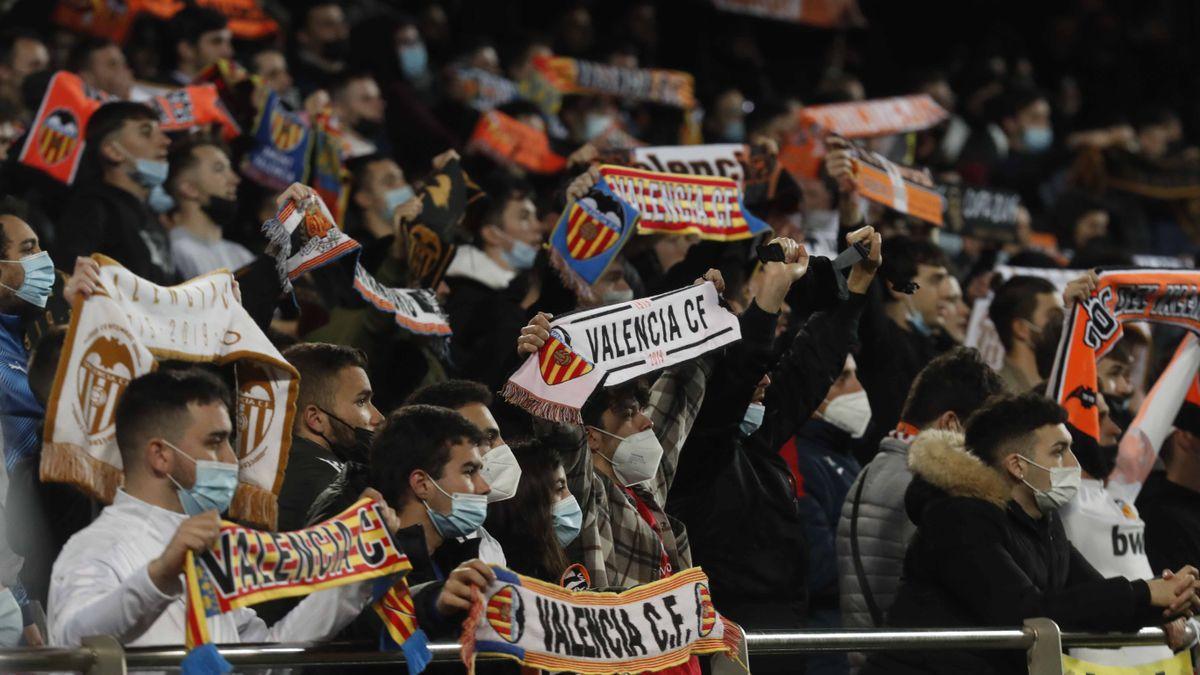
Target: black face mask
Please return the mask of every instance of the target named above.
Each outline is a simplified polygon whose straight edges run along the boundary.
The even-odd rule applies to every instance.
[[[1091,437],[1079,431],[1073,426],[1068,423],[1068,429],[1072,438],[1072,452],[1075,456],[1082,470],[1094,479],[1105,480],[1110,476],[1115,468],[1118,452],[1118,444],[1101,445]]]
[[[231,227],[236,219],[238,211],[238,205],[236,200],[212,196],[207,204],[201,207],[202,211],[216,224],[224,229]]]
[[[1134,418],[1136,411],[1131,410],[1129,404],[1129,397],[1121,397],[1104,394],[1110,410],[1110,417],[1114,423],[1123,430],[1128,429]]]
[[[337,443],[322,435],[323,439],[328,443],[331,449],[338,458],[345,462],[354,462],[364,464],[369,463],[370,449],[375,433],[370,429],[353,426],[336,416],[321,408],[318,408],[332,419],[346,427],[350,428],[353,433],[354,439],[352,443],[347,444]]]
[[[353,128],[356,133],[365,138],[372,139],[383,136],[385,129],[384,123],[376,121],[363,119],[354,124]]]
[[[350,45],[349,40],[336,40],[338,41],[328,42],[321,45],[320,51],[322,58],[335,62],[344,62],[350,54]]]

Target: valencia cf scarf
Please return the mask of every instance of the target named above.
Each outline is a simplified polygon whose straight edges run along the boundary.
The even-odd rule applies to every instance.
[[[520,97],[517,85],[507,79],[479,68],[471,67],[456,69],[453,73],[453,80],[461,95],[471,108],[481,112],[487,112],[512,101]]]
[[[557,173],[566,167],[566,160],[552,151],[547,134],[497,110],[493,110],[482,116],[474,129],[470,142],[470,147],[500,162],[509,163],[532,173],[547,174]]]
[[[477,596],[473,607],[463,625],[462,657],[469,673],[475,673],[475,655],[481,653],[501,656],[543,671],[589,674],[656,672],[687,662],[693,655],[723,653],[735,659],[745,638],[741,628],[718,612],[712,602],[709,580],[700,568],[687,569],[664,579],[619,593],[570,591],[560,586],[520,575],[494,565],[495,580]]]
[[[600,166],[601,179],[611,187],[612,193],[637,211],[638,234],[698,234],[703,240],[734,241],[751,237],[769,229],[766,223],[749,213],[743,205],[741,192],[733,178],[693,176],[647,171],[611,166]]]
[[[1200,332],[1200,272],[1177,270],[1118,270],[1101,272],[1097,290],[1086,301],[1076,304],[1068,314],[1046,395],[1056,401],[1067,411],[1070,424],[1087,437],[1099,442],[1099,419],[1096,403],[1098,392],[1096,363],[1108,353],[1123,335],[1123,323],[1130,321],[1143,321],[1177,326],[1195,333]]]
[[[860,15],[856,0],[713,0],[713,5],[718,9],[725,12],[827,28],[843,27],[855,23]]]
[[[339,261],[353,262],[351,284],[361,298],[375,308],[393,315],[398,326],[420,335],[450,336],[451,331],[447,319],[437,302],[435,293],[428,289],[404,289],[388,287],[378,282],[357,260],[361,247],[358,242],[341,232],[323,201],[318,197],[302,206],[288,199],[274,218],[265,222],[262,231],[268,239],[267,253],[275,258],[281,286],[286,291],[292,291],[292,282],[303,274]]]
[[[691,74],[680,71],[656,69],[626,68],[565,57],[539,56],[533,58],[533,66],[554,88],[565,94],[593,94],[606,95],[687,109],[695,107],[694,79]]]
[[[158,113],[161,130],[165,132],[183,131],[215,124],[220,126],[223,140],[229,142],[241,135],[241,130],[218,96],[218,90],[214,84],[201,84],[187,86],[153,98],[146,103]]]
[[[448,266],[452,261],[459,243],[467,237],[460,227],[468,208],[486,195],[462,168],[460,160],[452,159],[440,170],[427,177],[416,192],[422,201],[422,209],[415,222],[403,224],[407,248],[408,288],[435,289],[442,280]]]
[[[934,126],[949,116],[929,95],[917,95],[806,107],[800,112],[801,124],[806,127],[815,127],[824,132],[851,138],[875,137],[919,131]]]
[[[343,223],[349,196],[348,184],[350,177],[343,163],[344,157],[342,131],[330,109],[316,115],[313,121],[313,132],[314,136],[311,185],[325,203],[330,206],[335,223]]]
[[[224,521],[214,546],[200,555],[188,551],[185,573],[186,614],[185,643],[189,652],[180,667],[188,675],[210,675],[233,671],[211,642],[206,618],[269,600],[307,595],[316,591],[374,579],[382,579],[375,607],[389,632],[402,645],[418,633],[407,585],[403,578],[412,568],[408,558],[394,543],[378,502],[363,498],[337,516],[308,528],[292,532],[267,532],[247,528]]]
[[[565,284],[582,298],[592,300],[591,287],[611,264],[635,230],[638,214],[635,208],[615,194],[608,179],[602,177],[584,196],[568,205],[550,238],[551,262],[560,273]]]
[[[299,114],[286,110],[276,93],[269,91],[267,99],[256,121],[252,135],[253,145],[242,168],[246,175],[260,184],[272,189],[282,191],[294,182],[307,183],[309,171],[309,152],[313,137],[312,130]]]
[[[65,71],[59,71],[52,77],[41,102],[18,158],[21,163],[44,172],[63,183],[72,184],[77,172],[84,148],[86,124],[91,115],[110,97],[104,93],[86,86],[78,75]]]
[[[160,359],[195,363],[236,364],[239,482],[229,513],[233,517],[273,529],[276,518],[276,496],[281,488],[292,436],[291,431],[300,378],[233,295],[233,275],[223,269],[172,287],[159,286],[138,277],[105,256],[93,254],[101,269],[98,292],[74,306],[47,407],[41,465],[41,481],[69,482],[103,503],[111,502],[124,477],[116,436],[115,413],[121,397],[131,380],[155,370]]]
[[[924,184],[917,172],[894,163],[877,153],[855,147],[853,161],[853,178],[859,194],[868,199],[900,212],[939,226],[943,224],[944,199],[932,186]]]

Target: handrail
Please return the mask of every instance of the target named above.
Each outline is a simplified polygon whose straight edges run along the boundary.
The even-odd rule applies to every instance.
[[[1031,673],[1054,672],[1043,665],[1034,669],[1038,661],[1032,657],[1040,644],[1053,649],[1052,656],[1061,674],[1061,663],[1057,658],[1057,638],[1061,635],[1061,647],[1107,647],[1163,644],[1163,630],[1149,627],[1135,634],[1059,633],[1051,621],[1031,620],[1024,628],[978,629],[813,630],[756,632],[745,635],[749,656],[780,655],[813,652],[903,650],[922,649],[1027,650],[1031,656]],[[183,648],[147,647],[125,649],[122,654],[115,640],[106,638],[79,648],[36,648],[0,649],[0,672],[27,671],[33,672],[74,671],[97,675],[118,672],[178,667],[184,655]],[[400,651],[380,652],[362,643],[291,643],[251,645],[247,644],[219,646],[221,654],[235,667],[293,667],[325,665],[401,664],[405,659]],[[459,660],[459,645],[455,643],[431,644],[434,661],[451,662]],[[101,652],[114,647],[118,649],[120,670],[112,670],[112,656]]]

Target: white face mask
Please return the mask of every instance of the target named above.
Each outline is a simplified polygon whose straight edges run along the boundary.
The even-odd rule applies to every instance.
[[[592,426],[597,432],[622,440],[610,459],[597,452],[601,458],[610,463],[617,478],[626,488],[650,481],[656,476],[663,453],[663,448],[651,428],[623,438]]]
[[[821,419],[846,432],[856,439],[863,437],[871,419],[872,411],[865,391],[859,391],[842,395],[830,400],[824,411],[817,414]]]
[[[521,469],[512,451],[508,445],[500,445],[488,451],[482,458],[483,465],[481,473],[491,489],[487,497],[488,504],[510,499],[516,494],[522,473]]]
[[[1049,473],[1050,479],[1050,487],[1044,491],[1034,487],[1022,477],[1021,481],[1032,490],[1039,509],[1044,514],[1057,510],[1071,501],[1077,493],[1081,483],[1081,470],[1079,466],[1069,467],[1044,467],[1023,456],[1018,457],[1033,466]]]

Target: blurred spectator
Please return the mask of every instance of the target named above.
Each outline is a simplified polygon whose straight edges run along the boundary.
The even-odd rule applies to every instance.
[[[67,65],[67,69],[78,74],[86,84],[124,100],[130,99],[134,82],[133,73],[120,47],[110,40],[103,38],[84,38],[71,51]]]
[[[390,148],[384,124],[386,107],[378,85],[370,74],[351,74],[341,77],[332,87],[332,100],[334,113],[343,126],[343,154],[348,159],[378,152],[388,155]]]
[[[1014,394],[1027,392],[1041,379],[1037,365],[1035,347],[1040,341],[1042,333],[1057,310],[1062,310],[1062,301],[1054,284],[1044,278],[1024,276],[1013,276],[996,290],[989,309],[989,317],[1005,350],[1004,363],[999,373],[1007,391]]]
[[[20,109],[25,110],[24,98],[22,94],[22,84],[29,75],[47,68],[50,64],[49,53],[45,44],[39,35],[31,30],[14,26],[6,28],[0,34],[0,98],[16,105]],[[34,111],[28,108],[25,115],[31,115]]]
[[[294,42],[294,51],[289,61],[292,74],[303,95],[308,95],[317,89],[329,87],[336,83],[343,73],[350,54],[349,32],[350,28],[340,4],[321,0],[305,0],[292,15],[295,23]]]
[[[1165,471],[1153,473],[1136,503],[1140,515],[1146,521],[1145,546],[1153,570],[1174,569],[1170,565],[1200,559],[1200,491],[1200,406],[1185,401],[1174,421],[1175,428],[1164,443],[1160,455]]]
[[[237,189],[240,179],[233,167],[226,150],[217,140],[203,136],[191,136],[174,144],[169,155],[170,170],[167,186],[176,206],[172,214],[173,227],[169,231],[173,260],[180,275],[188,279],[223,268],[234,271],[253,261],[254,257],[243,245],[223,239],[223,231],[234,226],[238,213]]]
[[[401,167],[394,160],[383,154],[372,153],[358,156],[347,162],[347,167],[350,173],[350,204],[351,208],[346,227],[347,234],[364,244],[390,236],[394,233],[393,216],[399,207],[416,196]]]
[[[251,71],[262,79],[263,85],[276,94],[293,109],[299,109],[301,105],[299,92],[289,71],[287,59],[283,52],[277,49],[267,48],[255,53],[251,61]]]
[[[173,69],[162,81],[176,85],[189,85],[202,70],[221,59],[232,59],[234,55],[231,32],[225,15],[216,10],[205,7],[187,6],[172,18],[168,30],[170,35]]]

